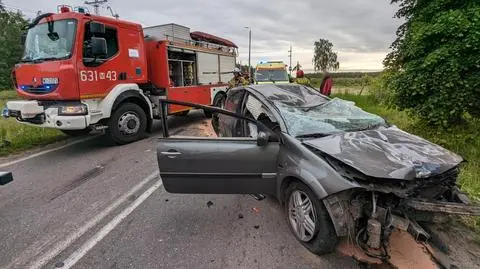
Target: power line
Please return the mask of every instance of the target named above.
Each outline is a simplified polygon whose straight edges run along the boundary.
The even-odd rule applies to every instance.
[[[108,2],[108,0],[96,0],[92,1],[85,1],[84,4],[93,6],[94,8],[94,13],[97,15],[99,15],[99,7],[104,4]]]

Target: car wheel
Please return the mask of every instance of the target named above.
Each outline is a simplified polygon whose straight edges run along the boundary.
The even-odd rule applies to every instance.
[[[339,239],[336,234],[330,217],[324,205],[316,196],[311,189],[304,184],[299,182],[293,182],[286,190],[285,212],[288,224],[298,241],[303,245],[311,252],[318,255],[329,253],[334,251]]]
[[[88,135],[88,134],[93,130],[89,127],[86,128],[81,130],[61,130],[63,133],[69,136],[76,137]]]
[[[143,138],[147,127],[147,118],[145,113],[141,107],[136,104],[132,103],[124,103],[115,111],[109,121],[107,132],[110,136],[113,141],[118,144],[125,144],[133,142]]]

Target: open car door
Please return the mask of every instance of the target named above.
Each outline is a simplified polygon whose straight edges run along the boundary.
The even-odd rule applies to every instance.
[[[270,135],[265,132],[260,131],[256,138],[248,137],[169,137],[166,116],[162,117],[164,136],[158,141],[157,152],[160,175],[167,191],[173,193],[238,194],[249,194],[253,193],[270,194],[275,194],[276,182],[277,159],[279,150],[279,142],[270,142]],[[223,109],[170,100],[161,100],[162,114],[165,115],[165,104],[176,104],[204,109],[238,118],[258,125],[258,130],[262,130],[265,126],[253,120]]]

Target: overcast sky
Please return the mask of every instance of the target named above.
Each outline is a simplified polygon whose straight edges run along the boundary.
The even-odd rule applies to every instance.
[[[243,27],[252,27],[252,66],[261,60],[282,60],[288,64],[288,51],[291,43],[293,50],[292,64],[299,61],[305,70],[312,69],[313,42],[320,38],[329,39],[334,45],[334,50],[338,53],[341,70],[369,70],[382,69],[382,61],[395,37],[395,32],[400,22],[392,17],[397,7],[389,4],[390,0],[247,0],[232,1],[228,0],[145,0],[130,1],[111,0],[99,10],[103,16],[111,13],[105,8],[109,4],[123,19],[140,23],[144,26],[149,26],[174,22],[189,27],[194,31],[203,31],[229,39],[238,45],[240,54],[238,60],[244,64],[248,63],[248,30]],[[28,17],[34,17],[38,10],[49,12],[56,11],[56,4],[66,4],[74,6],[83,5],[81,0],[2,0],[9,9],[16,8],[22,10]]]

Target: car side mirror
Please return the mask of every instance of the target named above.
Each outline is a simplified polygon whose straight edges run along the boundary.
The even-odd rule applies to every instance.
[[[89,29],[90,33],[94,36],[97,35],[104,35],[105,33],[105,25],[103,23],[95,22],[90,22],[89,25]]]
[[[259,131],[257,137],[257,146],[261,146],[262,147],[267,145],[270,137],[268,133],[261,131]]]
[[[11,172],[0,172],[0,185],[5,185],[10,182],[13,181],[13,177]]]
[[[106,56],[107,54],[107,46],[106,39],[104,38],[92,37],[91,40],[92,51],[92,55],[96,57]]]

